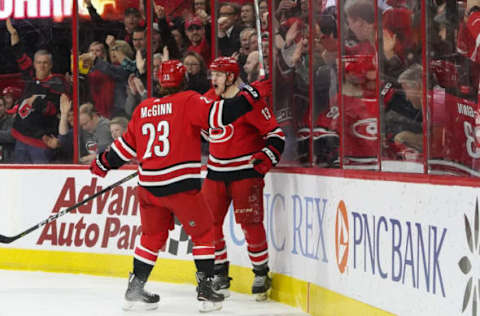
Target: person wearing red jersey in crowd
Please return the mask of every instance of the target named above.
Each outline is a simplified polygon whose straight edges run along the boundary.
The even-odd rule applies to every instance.
[[[133,267],[125,297],[124,309],[134,309],[142,306],[148,309],[158,308],[159,295],[144,291],[144,286],[156,261],[159,251],[163,248],[168,237],[168,231],[174,227],[174,214],[180,221],[194,243],[192,252],[197,270],[197,298],[200,302],[200,311],[205,312],[221,308],[224,296],[213,291],[212,286],[215,252],[214,244],[213,219],[200,192],[201,178],[201,128],[221,128],[252,109],[257,110],[261,94],[252,87],[241,92],[237,98],[218,102],[210,100],[194,91],[182,91],[186,84],[186,69],[179,60],[171,60],[162,63],[158,78],[166,97],[146,99],[136,108],[128,125],[127,131],[113,142],[109,150],[100,153],[90,166],[93,174],[104,177],[110,169],[116,169],[136,157],[139,164],[139,183],[138,192],[142,230],[140,243],[135,250]]]
[[[69,86],[62,75],[56,74],[52,74],[53,62],[52,54],[45,50],[38,50],[35,54],[33,60],[25,53],[20,37],[12,23],[9,17],[6,22],[7,29],[10,34],[11,48],[19,68],[22,73],[22,77],[25,82],[25,87],[21,97],[17,101],[17,105],[14,109],[15,115],[13,126],[11,130],[11,134],[16,140],[15,148],[14,152],[15,162],[20,163],[48,163],[52,161],[54,157],[54,151],[45,144],[42,139],[43,135],[57,134],[58,118],[60,99],[60,95],[69,91]]]
[[[266,300],[267,292],[271,286],[271,279],[268,274],[268,248],[263,221],[264,216],[263,201],[264,175],[274,166],[278,163],[284,148],[284,133],[280,128],[268,105],[262,101],[261,111],[253,111],[229,125],[219,128],[210,128],[208,135],[210,153],[207,166],[208,170],[207,177],[202,188],[206,201],[213,212],[215,231],[215,273],[214,286],[216,290],[225,295],[229,295],[230,279],[228,275],[229,265],[222,227],[230,204],[233,200],[234,211],[236,222],[240,224],[245,235],[249,257],[252,263],[255,276],[252,291],[257,300]],[[210,67],[213,88],[204,95],[209,98],[220,100],[229,100],[237,95],[241,91],[238,84],[239,67],[235,59],[231,57],[219,57],[213,61]]]
[[[191,44],[187,49],[187,51],[193,51],[197,53],[203,57],[204,61],[208,64],[211,60],[210,50],[210,46],[207,41],[206,36],[205,28],[201,19],[197,17],[193,17],[185,22],[185,31],[187,36],[191,43]]]

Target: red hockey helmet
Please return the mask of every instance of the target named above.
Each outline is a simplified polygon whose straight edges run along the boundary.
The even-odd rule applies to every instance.
[[[240,68],[235,58],[231,57],[218,57],[211,63],[209,67],[210,71],[215,71],[227,73],[233,73],[235,78],[234,77],[234,81],[238,76],[240,71]]]
[[[169,60],[164,62],[160,65],[160,69],[158,73],[159,78],[159,82],[162,87],[179,87],[182,83],[185,77],[186,71],[186,67],[178,60]]]

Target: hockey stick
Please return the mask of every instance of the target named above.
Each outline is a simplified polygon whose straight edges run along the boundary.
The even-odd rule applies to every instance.
[[[17,235],[9,237],[8,236],[0,235],[0,243],[10,243],[26,235],[47,224],[54,221],[58,218],[74,210],[78,207],[86,203],[100,195],[128,181],[132,179],[137,176],[138,172],[136,172],[114,183],[100,191],[94,194],[72,206],[66,209],[62,210],[55,214],[50,216],[46,219],[39,223],[33,226],[21,233]]]
[[[258,0],[254,0],[254,5],[256,16],[256,20],[257,40],[258,46],[259,60],[260,66],[259,73],[260,77],[265,77],[266,74],[264,60],[262,45],[261,20],[259,9]]]

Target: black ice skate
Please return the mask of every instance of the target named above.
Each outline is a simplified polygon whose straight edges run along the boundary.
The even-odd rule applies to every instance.
[[[196,276],[198,284],[197,289],[197,300],[200,302],[199,307],[199,312],[208,312],[222,309],[224,299],[223,295],[214,291],[212,283],[212,278],[206,276],[204,272],[197,272]]]
[[[125,300],[123,306],[123,310],[152,310],[158,308],[158,303],[160,299],[159,295],[150,293],[144,290],[145,282],[141,280],[132,273],[130,273],[129,277],[129,281],[127,290],[125,294]]]
[[[221,294],[226,298],[230,297],[230,292],[229,290],[230,286],[230,282],[232,278],[222,274],[219,274],[214,276],[213,281],[213,287],[214,291]]]
[[[255,297],[256,301],[264,301],[268,299],[270,289],[271,289],[272,280],[270,276],[268,274],[268,268],[261,270],[252,270],[255,274],[255,276],[252,287],[252,293]]]

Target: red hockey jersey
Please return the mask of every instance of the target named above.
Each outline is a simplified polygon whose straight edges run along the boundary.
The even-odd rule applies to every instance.
[[[284,133],[278,125],[276,118],[272,113],[269,106],[265,103],[261,111],[251,111],[231,124],[223,127],[212,128],[208,129],[209,155],[207,166],[208,171],[207,178],[215,180],[229,180],[229,181],[263,176],[255,171],[250,161],[253,154],[259,151],[268,144],[269,139],[284,143],[285,139]],[[215,95],[214,90],[212,89],[203,94],[208,98],[215,100],[221,100],[221,98]]]
[[[378,103],[376,99],[362,98],[343,95],[342,96],[344,106],[343,111],[344,132],[343,143],[344,165],[372,166],[374,169],[378,162],[377,156],[378,152],[377,110]],[[333,105],[330,110],[320,115],[317,119],[316,125],[314,130],[316,138],[338,135],[340,120],[338,108]]]
[[[430,153],[429,165],[433,173],[462,175],[463,176],[480,176],[480,113],[478,108],[478,104],[470,100],[457,97],[448,93],[442,94],[437,90],[433,96],[432,119],[433,126],[440,130],[442,134],[434,133],[431,142],[438,143],[437,139],[441,139],[441,146],[434,146],[441,149]],[[434,114],[440,111],[444,111],[446,115],[442,117]]]
[[[193,91],[185,91],[161,98],[150,98],[142,102],[135,110],[129,123],[127,131],[112,144],[111,151],[107,157],[111,165],[119,166],[135,157],[139,163],[139,185],[145,187],[157,197],[200,188],[201,150],[201,128],[207,129],[211,127],[221,127],[221,116],[223,109],[223,102],[214,102]]]

